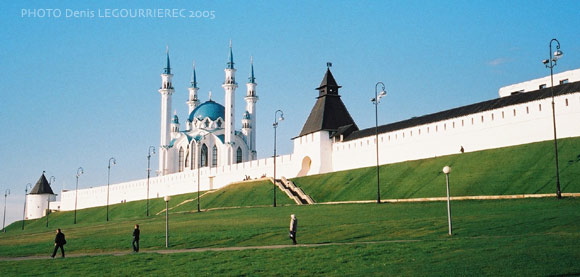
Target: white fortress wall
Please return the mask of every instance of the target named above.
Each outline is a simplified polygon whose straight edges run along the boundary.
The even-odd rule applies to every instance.
[[[262,175],[273,176],[273,158],[266,158],[242,163],[211,168],[207,167],[200,169],[200,190],[203,191],[221,188],[233,182],[238,182],[243,180],[247,175],[252,179],[260,178]],[[187,170],[183,172],[150,178],[149,193],[149,198],[152,199],[169,195],[197,192],[197,169],[193,170]],[[143,200],[147,198],[147,179],[143,179],[133,181],[110,185],[109,204],[115,204],[132,201]],[[81,209],[101,206],[105,206],[107,202],[107,185],[97,187],[87,188],[78,190],[77,209]],[[293,161],[293,155],[285,155],[277,157],[277,177],[284,176],[289,176],[294,177],[300,169]],[[61,192],[60,210],[65,211],[74,210],[75,200],[75,190],[71,190]]]
[[[547,87],[547,88],[551,87],[551,78],[548,74],[548,76],[515,84],[510,85],[500,88],[498,92],[500,97],[504,97],[512,95],[512,93],[521,93],[538,90],[543,86]],[[573,82],[580,81],[580,69],[576,69],[558,73],[553,75],[554,85],[556,86],[564,82],[572,83]]]
[[[460,153],[461,145],[468,152],[525,144],[553,139],[551,98],[539,100],[478,113],[390,132],[379,134],[379,148],[380,164],[386,164]],[[374,135],[351,141],[334,143],[332,156],[333,170],[338,171],[371,166],[376,165],[376,152],[375,139]],[[573,137],[580,136],[580,93],[575,93],[555,97],[557,130],[558,138]]]

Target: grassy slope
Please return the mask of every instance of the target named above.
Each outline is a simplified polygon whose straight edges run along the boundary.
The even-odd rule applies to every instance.
[[[272,205],[272,182],[265,180],[259,180],[237,183],[201,197],[200,202],[201,209],[206,209],[222,207],[251,206],[265,206]],[[109,207],[109,218],[111,222],[131,220],[146,220],[146,213],[147,201],[143,200],[111,205]],[[97,226],[106,222],[106,206],[77,210],[77,226]],[[172,196],[169,206],[171,213],[197,211],[197,193],[190,193]],[[68,226],[73,226],[73,212],[57,212],[49,215],[49,228],[64,228]],[[164,215],[165,203],[162,197],[158,198],[153,198],[149,200],[149,211],[152,216],[158,214]],[[46,226],[46,218],[25,221],[25,233],[34,230],[44,230]],[[277,203],[281,205],[290,205],[295,203],[292,200],[278,190],[277,197]],[[16,231],[21,232],[22,221],[17,221],[6,227],[8,233]],[[184,201],[193,200],[182,204]],[[201,195],[205,194],[202,190]]]
[[[254,275],[292,274],[311,275],[318,273],[336,275],[352,274],[441,275],[482,275],[543,275],[579,273],[580,245],[580,199],[527,199],[523,200],[453,201],[454,237],[448,239],[445,202],[420,203],[325,205],[219,210],[201,213],[172,214],[172,248],[191,248],[217,246],[290,244],[287,236],[288,214],[296,213],[299,220],[299,243],[350,242],[419,239],[417,242],[330,246],[325,247],[174,254],[168,255],[150,254],[73,258],[62,260],[44,260],[0,262],[0,273],[4,276],[21,275],[25,272],[31,275],[53,274],[66,275],[132,275],[138,273],[149,275],[176,273],[187,275],[197,271],[201,274]],[[129,252],[132,219],[99,225],[66,227],[68,253],[120,250]],[[0,256],[27,255],[34,254],[49,255],[53,234],[29,233],[25,236],[15,231],[0,235]],[[164,244],[164,216],[155,216],[142,221],[142,248],[147,249],[161,249]]]
[[[456,196],[471,195],[495,195],[533,193],[555,193],[555,173],[553,149],[553,142],[543,142],[491,150],[453,155],[381,166],[380,170],[381,182],[381,199],[396,198],[445,197],[445,178],[441,170],[446,165],[452,166],[451,181],[451,193]],[[359,169],[297,178],[292,180],[317,202],[376,199],[376,167]],[[559,139],[560,170],[561,188],[562,192],[580,192],[580,138]]]
[[[208,209],[226,207],[264,206],[268,206],[273,204],[273,184],[268,180],[255,180],[257,181],[252,181],[236,183],[222,189],[204,195],[204,192],[201,192],[200,205],[202,209]],[[173,211],[197,211],[197,194],[193,194],[188,198],[194,200],[188,204],[177,207]],[[277,190],[277,204],[283,205],[296,204],[291,199],[278,189]]]

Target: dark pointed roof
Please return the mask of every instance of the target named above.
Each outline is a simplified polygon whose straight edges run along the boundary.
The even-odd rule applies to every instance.
[[[343,126],[352,125],[349,129],[350,132],[358,130],[358,128],[341,99],[337,89],[342,86],[338,86],[332,74],[328,68],[320,86],[316,89],[319,90],[319,95],[315,104],[311,111],[311,112],[299,136],[302,136],[323,130],[330,131],[336,131]]]
[[[336,87],[340,88],[342,86],[338,86],[338,85],[333,76],[329,68],[328,67],[325,75],[319,87],[315,89],[319,90],[325,87],[329,86]]]
[[[34,187],[32,189],[29,194],[54,194],[44,174],[42,174],[42,175],[36,183]]]

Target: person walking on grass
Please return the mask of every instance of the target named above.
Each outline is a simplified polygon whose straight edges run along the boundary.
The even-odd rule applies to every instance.
[[[134,227],[133,235],[133,239],[132,244],[134,253],[135,252],[139,252],[139,245],[140,233],[139,226],[137,223]]]
[[[63,247],[66,243],[66,241],[64,233],[63,234],[60,228],[56,230],[55,245],[53,253],[51,256],[53,258],[55,257],[58,249],[59,247],[61,250],[62,258],[66,257],[65,256],[64,247]]]
[[[298,244],[297,243],[296,241],[297,225],[297,219],[294,213],[291,216],[290,225],[289,236],[292,240],[294,245]]]

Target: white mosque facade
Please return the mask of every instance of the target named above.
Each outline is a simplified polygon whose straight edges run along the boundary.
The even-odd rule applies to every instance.
[[[203,103],[199,102],[196,76],[194,67],[189,93],[188,106],[189,114],[183,131],[177,116],[171,117],[172,75],[168,55],[167,66],[162,74],[161,99],[161,132],[158,175],[154,177],[110,185],[110,203],[119,203],[193,192],[199,188],[203,191],[218,189],[249,177],[253,179],[265,176],[272,177],[274,170],[274,158],[257,159],[255,140],[256,136],[256,106],[258,99],[252,63],[250,76],[245,93],[246,106],[242,114],[242,130],[235,130],[235,94],[237,87],[231,44],[223,85],[225,96],[225,106],[220,105],[211,99]],[[580,69],[555,74],[553,92],[550,86],[549,76],[500,88],[499,98],[405,120],[378,127],[379,164],[387,164],[454,154],[525,144],[553,139],[552,98],[555,104],[557,119],[558,138],[580,137]],[[319,94],[312,110],[301,131],[293,140],[294,148],[291,154],[278,156],[276,160],[276,177],[290,178],[372,166],[377,165],[375,127],[360,130],[350,115],[339,94],[339,87],[328,67],[322,82],[317,89]],[[61,201],[50,202],[51,209],[67,211],[75,209],[75,195],[78,199],[77,209],[107,205],[107,185],[97,187],[61,192]],[[36,218],[43,213],[36,212],[31,218]]]

